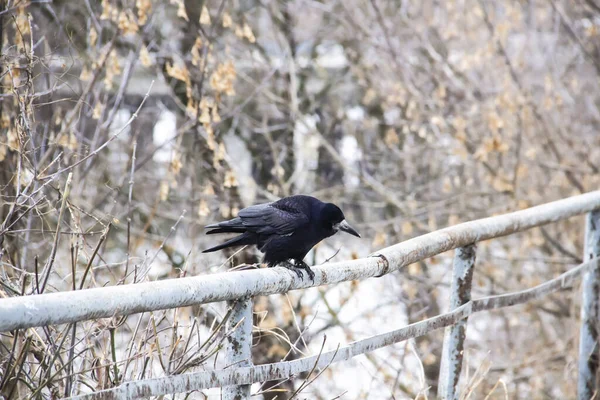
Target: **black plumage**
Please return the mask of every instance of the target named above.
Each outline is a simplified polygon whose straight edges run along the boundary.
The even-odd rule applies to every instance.
[[[264,261],[270,267],[280,264],[289,268],[293,268],[298,275],[303,277],[299,269],[306,270],[310,278],[314,280],[314,273],[303,260],[310,249],[322,240],[333,235],[341,230],[358,237],[361,237],[345,220],[343,212],[335,205],[331,203],[325,203],[311,196],[297,195],[280,199],[275,202],[256,205],[242,209],[234,219],[206,226],[207,234],[228,233],[238,233],[239,235],[221,244],[203,251],[203,253],[211,252],[234,246],[255,245],[265,254]],[[289,262],[294,259],[294,264]]]

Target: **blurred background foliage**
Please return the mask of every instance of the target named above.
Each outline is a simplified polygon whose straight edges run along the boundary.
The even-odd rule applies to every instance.
[[[216,272],[261,259],[255,251],[204,255],[199,252],[217,239],[203,237],[204,224],[235,216],[239,208],[293,194],[310,194],[339,205],[364,239],[338,235],[319,245],[308,257],[309,264],[363,257],[380,248],[440,228],[597,189],[600,182],[600,90],[600,4],[597,0],[461,1],[379,1],[143,0],[25,1],[3,0],[0,12],[0,297],[119,284]],[[213,367],[219,360],[227,309],[221,304],[1,334],[0,348],[0,393],[7,398],[57,397],[110,387],[125,381]],[[451,254],[445,254],[382,278],[255,299],[254,363],[274,362],[320,351],[324,332],[327,347],[390,330],[447,310]],[[525,399],[573,398],[575,393],[578,307],[577,291],[565,292],[542,301],[471,318],[462,380],[465,396]],[[435,398],[442,331],[331,367],[297,397],[307,398]],[[583,220],[579,218],[479,245],[474,287],[475,297],[530,287],[564,271],[581,261]],[[265,399],[289,398],[304,377],[254,386]],[[182,398],[219,398],[217,390],[178,396]]]

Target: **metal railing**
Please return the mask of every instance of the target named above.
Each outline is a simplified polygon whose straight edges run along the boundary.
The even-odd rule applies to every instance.
[[[227,337],[226,358],[229,368],[126,382],[114,388],[74,397],[72,399],[99,399],[140,398],[223,386],[223,399],[249,399],[251,384],[276,379],[284,379],[338,362],[446,327],[438,396],[444,399],[459,398],[458,383],[462,366],[462,352],[468,317],[474,313],[521,304],[564,288],[583,275],[579,361],[578,400],[589,400],[597,392],[596,381],[599,360],[598,341],[600,269],[600,190],[515,212],[464,223],[417,237],[381,250],[366,258],[314,267],[315,281],[302,280],[285,268],[275,268],[224,273],[128,285],[0,299],[0,332],[31,327],[67,323],[221,301],[229,301],[232,311],[227,323],[231,334]],[[251,358],[252,334],[252,296],[287,292],[293,290],[385,275],[413,263],[456,248],[454,261],[449,312],[396,330],[357,341],[333,350],[291,361],[253,366]],[[587,213],[584,263],[534,288],[512,293],[471,300],[471,281],[475,264],[476,242],[504,236]]]

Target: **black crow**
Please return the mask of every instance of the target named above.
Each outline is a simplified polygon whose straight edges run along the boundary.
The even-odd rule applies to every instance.
[[[256,205],[245,208],[238,213],[238,217],[230,220],[206,226],[207,234],[226,233],[238,233],[241,234],[217,246],[204,250],[203,253],[217,251],[231,246],[256,245],[265,254],[264,261],[270,268],[280,263],[284,266],[293,270],[302,278],[301,268],[306,270],[310,278],[314,281],[314,273],[303,260],[310,249],[322,240],[333,235],[341,230],[358,237],[361,236],[346,222],[343,212],[335,205],[331,203],[325,203],[311,196],[297,195],[280,199],[275,202]],[[290,263],[290,259],[294,259],[294,264]]]

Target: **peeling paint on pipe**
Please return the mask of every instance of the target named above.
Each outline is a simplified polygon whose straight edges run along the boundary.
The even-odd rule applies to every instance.
[[[600,326],[599,294],[600,290],[600,266],[596,263],[594,268],[585,273],[582,282],[582,295],[580,341],[579,345],[578,400],[588,400],[597,395],[596,378],[599,367],[599,352],[600,338],[598,330]],[[600,257],[600,211],[587,213],[586,222],[584,261]]]
[[[368,258],[313,267],[316,276],[313,283],[308,278],[300,279],[293,272],[280,267],[250,271],[231,272],[119,286],[0,299],[0,332],[37,326],[71,323],[78,321],[138,313],[254,296],[288,292],[292,290],[368,278],[395,271],[410,264],[471,243],[507,235],[588,212],[600,207],[600,190],[507,214],[468,222],[423,235],[381,250]]]
[[[462,367],[464,345],[464,341],[466,336],[467,318],[458,321],[456,324],[446,328],[444,339],[439,381],[438,390],[438,398],[445,400],[450,399],[455,400],[459,400],[459,392],[457,389]],[[462,305],[468,303],[471,299],[471,294],[472,280],[476,256],[476,244],[466,246],[456,249],[453,264],[453,273],[451,287],[450,310],[456,309]]]
[[[403,328],[356,341],[342,347],[316,355],[295,360],[251,367],[230,368],[221,370],[196,372],[167,377],[127,382],[115,388],[69,398],[73,400],[108,400],[141,398],[166,394],[178,393],[237,384],[244,385],[272,380],[285,379],[313,369],[315,365],[319,368],[324,368],[333,363],[348,360],[358,355],[364,354],[384,347],[426,334],[432,331],[449,326],[477,312],[507,307],[528,302],[566,288],[577,278],[596,265],[597,259],[580,265],[561,275],[536,287],[518,292],[472,300],[450,312],[409,325]]]
[[[227,338],[226,353],[225,361],[227,366],[242,367],[252,367],[252,361],[251,351],[252,341],[252,328],[253,324],[252,301],[250,298],[246,298],[228,302],[232,308],[232,312],[227,322],[227,326],[228,332],[233,331]],[[222,400],[246,400],[250,398],[250,385],[247,384],[243,385],[234,385],[222,387]]]

